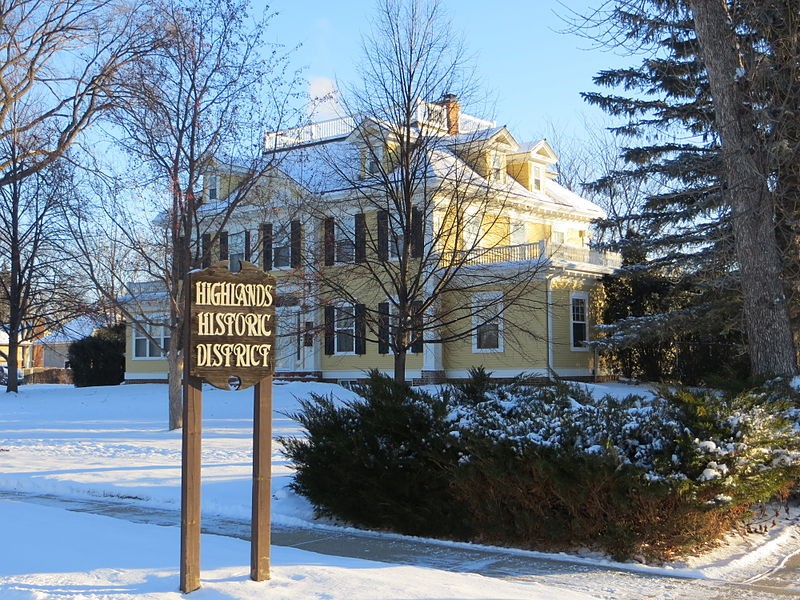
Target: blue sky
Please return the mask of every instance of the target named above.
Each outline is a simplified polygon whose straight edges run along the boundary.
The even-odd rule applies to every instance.
[[[543,138],[554,127],[568,135],[580,137],[585,119],[595,122],[603,121],[603,113],[585,104],[579,92],[593,90],[592,76],[601,69],[621,64],[620,57],[607,51],[592,49],[589,41],[561,31],[567,27],[557,14],[567,14],[569,9],[584,13],[591,7],[600,4],[601,0],[508,0],[500,3],[472,0],[443,0],[455,30],[461,32],[467,42],[468,50],[475,55],[477,69],[488,93],[497,99],[493,115],[488,115],[499,123],[508,125],[519,142]],[[354,75],[354,66],[361,56],[360,35],[367,30],[374,10],[374,0],[273,0],[269,7],[278,12],[267,38],[287,46],[302,45],[293,57],[294,65],[305,68],[305,76],[316,89],[324,89],[332,80],[349,81]]]

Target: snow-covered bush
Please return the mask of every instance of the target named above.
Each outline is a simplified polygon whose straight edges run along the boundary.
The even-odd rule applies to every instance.
[[[594,398],[581,387],[562,384],[533,386],[521,379],[509,384],[484,387],[479,398],[466,386],[456,386],[452,395],[451,434],[460,444],[460,467],[454,476],[460,500],[468,506],[473,527],[488,541],[542,547],[597,546],[617,556],[639,554],[660,559],[695,548],[716,538],[746,512],[751,504],[781,493],[798,474],[798,444],[795,425],[786,416],[787,403],[765,393],[751,392],[733,396],[660,389],[651,397],[635,396]]]
[[[791,415],[796,402],[789,387],[730,395],[661,388],[650,396],[594,397],[581,386],[563,384],[533,385],[523,378],[504,384],[493,383],[486,372],[477,369],[468,382],[446,389],[436,398],[374,372],[360,390],[361,400],[342,404],[318,396],[303,404],[295,418],[307,428],[307,438],[282,440],[297,469],[295,489],[309,498],[320,511],[359,524],[417,534],[455,537],[528,547],[553,548],[596,547],[620,557],[638,554],[659,559],[694,549],[720,536],[748,511],[750,505],[785,491],[798,474],[798,429]]]

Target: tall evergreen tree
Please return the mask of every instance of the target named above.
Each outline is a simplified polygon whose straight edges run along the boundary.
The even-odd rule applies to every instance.
[[[732,55],[724,68],[703,60],[713,49],[702,32],[698,41],[698,14],[691,9],[711,3],[688,0],[618,0],[607,4],[609,18],[602,22],[604,41],[635,46],[644,58],[637,67],[602,71],[595,79],[597,84],[626,90],[624,95],[585,93],[587,100],[628,121],[617,130],[643,143],[624,152],[629,167],[598,182],[599,186],[621,179],[659,178],[663,191],[646,198],[639,212],[622,218],[643,235],[650,260],[649,267],[666,271],[674,280],[690,283],[700,300],[692,306],[699,322],[708,327],[708,314],[720,314],[719,329],[732,322],[745,322],[753,372],[758,375],[787,374],[796,371],[796,359],[786,316],[787,259],[791,219],[784,219],[783,245],[776,248],[773,213],[786,206],[777,192],[786,176],[772,157],[782,144],[769,140],[779,126],[773,113],[793,98],[784,85],[772,87],[759,82],[766,63],[775,74],[792,62],[784,40],[796,38],[797,9],[776,0],[770,15],[776,19],[790,17],[784,31],[764,24],[765,7],[756,1],[716,2],[724,8],[703,23],[724,34]],[[743,316],[725,310],[709,312],[708,297],[718,298],[717,306],[743,306]],[[737,166],[738,147],[746,136],[749,156],[748,167]],[[728,78],[735,84],[719,91]],[[740,66],[730,69],[733,58]],[[730,134],[733,126],[741,137]]]

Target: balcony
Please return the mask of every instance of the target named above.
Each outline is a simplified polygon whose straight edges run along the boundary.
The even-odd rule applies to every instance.
[[[568,246],[563,244],[552,244],[545,240],[534,243],[486,248],[476,248],[469,251],[458,251],[454,257],[454,262],[462,262],[466,265],[471,265],[540,260],[546,260],[553,262],[579,263],[607,268],[619,268],[621,264],[621,257],[616,253],[595,251],[585,247]]]

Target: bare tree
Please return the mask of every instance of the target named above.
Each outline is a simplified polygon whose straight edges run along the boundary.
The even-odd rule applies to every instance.
[[[110,107],[116,73],[145,50],[136,22],[137,6],[112,0],[4,0],[0,2],[0,33],[3,39],[3,55],[0,61],[0,141],[12,140],[5,147],[20,147],[16,139],[23,135],[28,154],[23,161],[8,155],[0,156],[0,185],[23,179],[44,168],[61,156],[98,115]]]
[[[44,165],[26,177],[0,186],[0,261],[3,271],[0,281],[0,293],[5,301],[7,310],[2,326],[8,337],[8,352],[5,357],[9,370],[7,392],[17,392],[18,350],[22,342],[32,340],[44,332],[85,311],[86,297],[64,260],[63,245],[66,235],[62,219],[62,209],[71,193],[71,166],[64,159]],[[31,152],[21,139],[7,138],[0,143],[9,168],[22,171],[26,168],[25,162]]]
[[[126,258],[137,267],[136,279],[156,282],[164,294],[161,314],[154,310],[152,285],[129,287],[127,301],[119,307],[148,336],[148,323],[168,328],[169,335],[151,340],[167,358],[169,369],[169,428],[182,426],[181,361],[183,278],[190,268],[201,264],[204,248],[200,240],[213,223],[212,245],[230,216],[270,164],[262,153],[263,132],[267,124],[281,126],[293,88],[293,78],[285,73],[285,58],[275,49],[266,49],[263,40],[270,16],[250,22],[247,0],[202,0],[195,2],[160,0],[151,6],[147,19],[156,50],[119,74],[119,89],[110,131],[129,158],[139,184],[134,187],[137,198],[118,198],[118,203],[102,206],[104,223],[116,223],[116,231],[93,234],[85,229],[79,234],[112,240],[134,254]],[[209,183],[211,168],[218,174],[227,168],[236,191],[229,194]],[[113,273],[113,269],[92,267],[90,277]],[[84,243],[87,252],[93,244]]]
[[[0,253],[5,259],[2,290],[8,310],[8,320],[4,325],[9,335],[9,354],[7,358],[12,374],[16,372],[17,346],[22,339],[55,324],[57,315],[64,316],[69,305],[79,297],[66,278],[55,247],[63,233],[54,227],[59,206],[63,204],[69,167],[61,160],[80,135],[111,103],[116,73],[140,55],[145,48],[136,25],[136,6],[110,0],[16,0],[0,3],[0,34],[3,40],[3,54],[0,60],[0,202],[3,208],[0,223],[2,227]],[[16,376],[9,378],[8,391],[16,391]]]
[[[343,93],[342,102],[354,128],[348,144],[327,144],[319,150],[331,174],[318,215],[324,231],[321,256],[314,256],[307,266],[319,284],[320,302],[326,305],[327,338],[329,347],[335,320],[356,321],[356,340],[376,341],[380,352],[394,355],[394,379],[405,381],[407,353],[420,350],[423,343],[435,345],[469,336],[483,321],[474,319],[476,314],[497,317],[516,303],[533,302],[530,292],[542,263],[537,245],[519,249],[531,255],[503,256],[499,249],[510,245],[509,209],[522,208],[521,187],[507,174],[505,153],[518,150],[512,136],[502,127],[461,114],[461,105],[475,100],[478,84],[463,45],[452,30],[438,1],[412,0],[381,0],[371,35],[365,38],[358,84]],[[476,305],[464,306],[489,284],[503,292],[502,300],[489,294]],[[335,313],[330,304],[345,301],[359,314]],[[352,213],[352,227],[337,225],[332,216]],[[380,303],[366,305],[363,298],[384,297]]]

